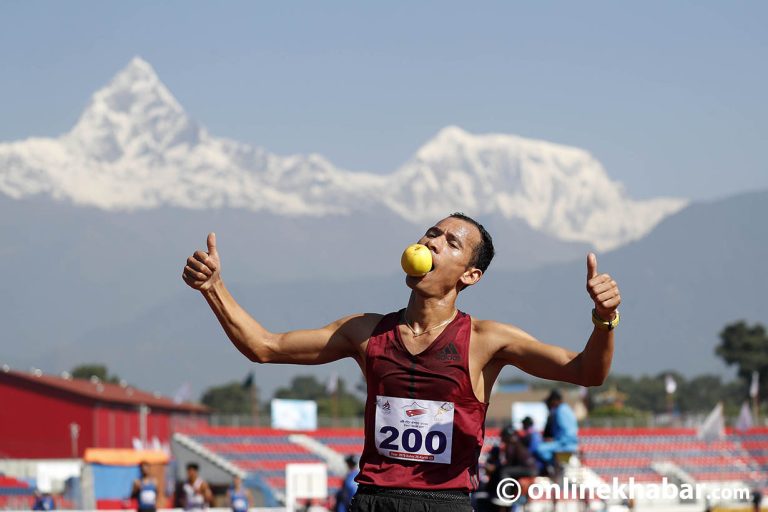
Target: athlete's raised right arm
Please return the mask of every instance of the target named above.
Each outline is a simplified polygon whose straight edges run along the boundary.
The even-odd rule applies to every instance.
[[[343,318],[319,329],[290,331],[285,333],[272,333],[266,329],[242,308],[228,291],[221,278],[221,264],[216,245],[215,233],[210,233],[207,240],[208,252],[197,251],[188,259],[182,275],[183,280],[191,287],[201,292],[228,336],[237,349],[252,361],[262,363],[320,364],[348,357],[359,358],[359,346],[370,334],[379,315],[360,314]]]

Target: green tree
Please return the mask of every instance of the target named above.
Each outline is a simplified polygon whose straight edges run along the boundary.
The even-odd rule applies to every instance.
[[[719,400],[724,402],[727,414],[736,414],[744,396],[743,385],[740,381],[723,382],[720,376],[707,374],[699,375],[689,379],[675,371],[662,371],[653,377],[645,375],[638,377],[618,374],[609,376],[604,385],[589,392],[593,395],[614,386],[620,391],[628,395],[626,406],[634,410],[660,413],[668,411],[668,399],[665,387],[666,376],[671,375],[678,386],[673,396],[675,409],[684,413],[702,413],[709,412]]]
[[[702,374],[694,377],[678,385],[678,392],[675,397],[681,411],[686,412],[709,412],[719,402],[723,402],[726,415],[736,415],[744,398],[743,387],[742,383],[737,380],[723,382],[720,376],[708,374]]]
[[[646,419],[650,414],[650,413],[637,410],[627,406],[620,408],[613,406],[601,406],[590,411],[589,416],[591,418],[623,418]]]
[[[593,393],[598,393],[615,385],[619,391],[627,394],[626,406],[635,410],[659,413],[667,411],[667,400],[665,388],[665,376],[670,373],[679,385],[683,377],[674,372],[662,372],[654,376],[643,375],[639,377],[618,374],[609,376],[601,387],[596,389]]]
[[[274,398],[311,400],[316,401],[318,408],[318,416],[324,416],[329,417],[335,414],[339,417],[350,417],[361,416],[364,411],[364,402],[352,393],[346,389],[346,382],[339,378],[335,393],[329,394],[326,384],[317,380],[315,376],[296,376],[292,381],[290,387],[279,388],[275,393]]]
[[[89,380],[95,376],[103,382],[114,383],[118,383],[121,379],[116,375],[109,375],[108,370],[106,365],[94,363],[90,363],[88,364],[84,364],[77,366],[70,372],[73,378],[78,379]]]
[[[737,365],[737,375],[742,379],[744,391],[749,388],[753,371],[758,371],[760,380],[760,389],[765,390],[768,383],[768,335],[764,326],[758,323],[752,326],[747,325],[746,321],[740,321],[725,326],[720,335],[721,342],[716,348],[715,353],[724,360],[727,365]]]
[[[217,413],[224,414],[233,414],[250,415],[252,412],[252,402],[250,389],[237,381],[233,381],[222,385],[209,387],[202,395],[201,402]]]

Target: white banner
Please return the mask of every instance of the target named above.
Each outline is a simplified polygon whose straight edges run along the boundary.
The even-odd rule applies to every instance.
[[[271,426],[276,429],[291,430],[317,430],[317,406],[316,402],[308,400],[276,399],[271,400]]]

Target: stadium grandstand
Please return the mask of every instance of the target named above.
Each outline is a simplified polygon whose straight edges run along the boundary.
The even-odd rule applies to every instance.
[[[31,502],[34,490],[28,483],[9,476],[0,475],[0,509],[18,509],[27,508]]]
[[[768,428],[762,427],[743,432],[728,430],[722,440],[704,441],[698,437],[696,429],[682,428],[583,428],[580,433],[580,449],[578,454],[580,479],[608,483],[614,478],[625,484],[632,477],[636,483],[661,483],[663,478],[678,482],[753,488],[757,484],[764,486],[768,468]],[[330,497],[340,484],[342,473],[340,461],[349,453],[360,454],[363,446],[363,431],[359,428],[321,428],[314,431],[297,433],[260,427],[209,427],[186,432],[186,436],[197,445],[199,455],[214,462],[219,456],[246,472],[250,481],[271,495],[270,503],[280,502],[284,495],[286,464],[298,462],[325,462],[331,469],[328,484]],[[483,452],[484,456],[499,439],[499,428],[487,430]]]
[[[165,501],[160,506],[174,506],[174,485],[184,478],[184,466],[191,461],[199,464],[201,473],[215,493],[217,506],[227,506],[224,496],[235,475],[241,477],[254,498],[252,506],[282,509],[287,498],[286,470],[290,464],[320,464],[328,471],[323,498],[314,500],[314,505],[332,510],[334,493],[341,486],[347,469],[344,460],[347,455],[360,455],[364,445],[362,427],[328,427],[299,431],[277,429],[264,426],[212,426],[206,409],[196,404],[179,404],[170,399],[125,385],[73,380],[63,377],[7,370],[0,373],[0,399],[11,407],[0,408],[3,444],[0,450],[0,509],[28,509],[40,492],[53,494],[57,508],[100,509],[130,509],[136,506],[129,496],[130,484],[136,476],[136,462],[152,459]],[[704,438],[697,428],[655,427],[582,427],[579,432],[579,449],[566,466],[564,476],[582,484],[609,484],[615,479],[624,483],[631,480],[642,485],[670,482],[768,492],[768,427],[761,426],[740,430],[726,428],[715,438]],[[728,506],[730,510],[750,510],[747,496],[711,504],[698,500],[672,499],[637,504],[636,510],[695,511]],[[583,502],[563,500],[555,506],[546,499],[531,499],[524,509],[533,512],[548,510],[584,510]],[[500,429],[490,421],[480,459],[481,467],[492,446],[499,442]],[[19,425],[35,416],[34,411],[50,410],[50,421]],[[615,500],[600,504],[607,510],[629,510],[627,504]],[[68,426],[75,421],[84,423],[78,439],[72,436]],[[162,438],[153,448],[142,445],[141,436]]]

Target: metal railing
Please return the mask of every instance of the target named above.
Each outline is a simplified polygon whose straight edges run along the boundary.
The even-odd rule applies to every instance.
[[[659,427],[696,428],[700,426],[706,418],[706,414],[665,414],[650,414],[638,417],[589,417],[579,422],[580,427],[635,428],[639,427],[654,428]],[[271,427],[271,419],[269,415],[261,415],[257,417],[246,415],[213,414],[210,418],[210,426],[247,427],[251,426],[266,427]],[[363,428],[364,421],[362,416],[356,417],[341,417],[337,418],[322,416],[318,418],[318,427],[326,428],[330,427],[335,428],[340,427]],[[510,420],[498,418],[486,418],[486,428],[501,428],[509,424]],[[726,426],[735,426],[737,417],[725,417]]]
[[[261,415],[257,417],[250,415],[233,415],[215,414],[210,416],[210,426],[217,426],[246,427],[271,427],[271,417],[267,415]],[[362,416],[358,417],[341,417],[335,418],[322,416],[317,418],[318,427],[325,428],[336,428],[343,427],[362,428],[364,420]]]

